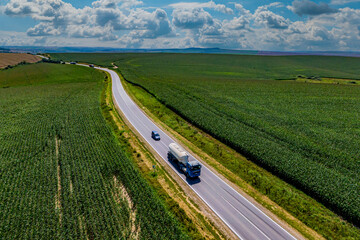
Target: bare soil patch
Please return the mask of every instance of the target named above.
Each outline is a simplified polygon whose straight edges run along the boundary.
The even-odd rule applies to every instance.
[[[28,63],[34,63],[39,61],[42,59],[39,57],[34,55],[22,53],[0,53],[0,69],[3,68],[7,67],[9,65],[14,65],[19,64],[19,63],[24,61]]]
[[[115,188],[114,197],[116,202],[119,202],[120,200],[121,199],[126,201],[129,207],[130,211],[130,224],[131,228],[130,239],[134,239],[135,240],[139,239],[140,233],[140,225],[136,223],[136,208],[135,208],[131,198],[128,193],[126,189],[122,184],[123,183],[119,182],[115,175],[114,177],[113,175],[114,187]]]
[[[59,216],[59,222],[61,225],[62,221],[61,202],[61,166],[59,160],[59,149],[60,141],[61,141],[58,136],[55,136],[55,142],[56,150],[55,148],[57,167],[57,193],[55,197],[55,208],[58,212]]]

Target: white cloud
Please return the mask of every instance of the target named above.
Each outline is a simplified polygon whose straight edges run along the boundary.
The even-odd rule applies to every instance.
[[[358,2],[360,2],[360,0],[332,0],[331,3],[332,4],[337,5],[341,5],[349,3]]]
[[[70,28],[68,33],[70,37],[75,38],[98,38],[101,40],[115,40],[117,39],[116,35],[112,34],[109,28],[107,27],[102,27],[98,26],[92,27],[85,25],[81,25],[77,26],[73,26],[71,29]]]
[[[177,9],[181,8],[182,9],[193,9],[206,8],[213,9],[220,12],[228,14],[233,14],[233,10],[232,9],[227,7],[223,4],[217,4],[214,2],[212,1],[210,1],[205,3],[193,2],[182,2],[171,4],[169,6]]]
[[[18,46],[33,45],[34,43],[38,38],[30,37],[25,34],[27,33],[21,32],[14,32],[4,31],[0,31],[0,46],[8,46],[6,45]]]
[[[125,22],[126,17],[124,16],[122,12],[116,9],[108,8],[98,8],[94,10],[95,23],[100,26],[110,25],[111,26],[116,30],[126,29]]]
[[[269,28],[278,29],[286,29],[290,23],[290,20],[286,19],[282,16],[276,14],[271,11],[267,10],[267,6],[265,7],[260,7],[255,11],[254,16],[253,14],[255,24],[265,26]]]
[[[280,14],[284,5],[278,2],[260,6],[252,13],[242,5],[238,3],[229,4],[233,9],[223,4],[218,4],[213,1],[203,3],[195,2],[181,2],[170,5],[172,12],[170,17],[164,9],[148,8],[142,7],[142,1],[136,0],[96,0],[92,5],[81,8],[77,8],[61,0],[11,0],[5,6],[0,7],[7,16],[27,16],[37,20],[37,24],[29,28],[26,33],[8,33],[0,32],[0,45],[48,45],[71,46],[102,46],[142,48],[146,47],[153,48],[212,47],[275,50],[360,50],[360,10],[349,8],[332,9],[328,5],[314,3],[307,0],[293,1],[294,5],[288,6],[294,13],[312,16],[301,21],[293,22]],[[234,14],[233,18],[218,19],[219,13],[212,15],[213,11]],[[349,2],[349,0],[333,0],[332,4],[342,2]],[[280,10],[275,13],[275,9]]]
[[[211,36],[222,36],[224,33],[224,31],[220,22],[217,21],[210,25],[207,25],[207,24],[202,27],[199,32],[200,32],[200,35]]]
[[[250,20],[246,17],[245,16],[241,16],[239,17],[235,17],[231,20],[230,21],[226,20],[225,19],[223,24],[225,28],[232,30],[237,30],[250,29],[249,24],[250,24]]]
[[[142,1],[134,0],[99,0],[92,3],[92,6],[96,8],[102,7],[103,8],[116,8],[119,4],[120,6],[120,8],[129,8],[143,4],[143,2]]]
[[[59,35],[62,33],[57,29],[55,29],[53,25],[48,23],[41,22],[34,27],[27,30],[27,35],[30,36],[48,36],[55,35]]]
[[[133,34],[139,38],[155,38],[164,35],[169,35],[173,30],[171,24],[165,11],[161,9],[157,9],[151,13],[138,8],[128,8],[141,4],[141,1],[133,0],[101,0],[93,2],[92,7],[86,7],[78,9],[73,7],[72,5],[61,0],[10,0],[5,7],[5,14],[12,16],[29,16],[41,22],[27,31],[28,36],[66,36],[72,38],[95,38],[106,41],[114,41],[119,37],[113,33],[116,31],[123,30],[128,30],[133,31]]]
[[[176,27],[186,29],[196,29],[200,28],[206,24],[210,25],[214,22],[212,16],[201,8],[176,8],[173,12],[172,14],[173,18],[173,23]]]
[[[156,38],[160,36],[168,35],[170,36],[173,31],[171,24],[165,11],[161,9],[157,9],[150,13],[143,10],[139,9],[133,11],[128,18],[128,24],[135,27],[132,28],[137,29],[132,32],[133,37],[144,38]]]
[[[271,3],[267,5],[262,6],[260,7],[266,9],[270,8],[274,8],[272,7],[277,8],[284,7],[283,3],[279,2],[274,2],[272,3]]]
[[[141,38],[139,38],[133,37],[132,33],[128,34],[127,34],[119,38],[120,39],[116,42],[121,45],[120,46],[120,47],[129,48],[139,48],[143,46],[144,40]]]
[[[314,16],[324,14],[329,14],[338,12],[338,10],[330,7],[328,4],[322,2],[318,4],[314,2],[307,0],[294,0],[290,9],[291,10],[296,14],[300,15],[298,16],[306,15],[310,15]]]
[[[4,13],[7,15],[14,16],[30,16],[36,20],[45,21],[52,21],[56,18],[70,15],[77,10],[70,4],[64,2],[60,0],[11,0],[6,4]]]
[[[243,5],[237,3],[233,4],[235,5],[235,9],[236,9],[241,13],[239,14],[244,15],[248,16],[251,15],[250,11],[244,8]]]

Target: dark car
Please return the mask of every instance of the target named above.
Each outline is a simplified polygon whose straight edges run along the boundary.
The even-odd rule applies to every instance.
[[[154,140],[160,140],[160,136],[158,132],[156,131],[152,131],[151,136]]]

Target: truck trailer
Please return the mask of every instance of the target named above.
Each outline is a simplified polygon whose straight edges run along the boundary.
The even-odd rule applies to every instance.
[[[171,143],[169,146],[169,150],[167,155],[169,160],[175,162],[186,176],[190,178],[195,178],[200,176],[201,168],[201,166],[199,162],[195,160],[191,161],[189,161],[189,156],[184,149],[183,149],[175,143]]]

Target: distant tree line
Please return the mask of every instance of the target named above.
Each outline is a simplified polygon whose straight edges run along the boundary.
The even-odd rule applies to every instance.
[[[45,58],[42,58],[42,62],[51,63],[59,64],[64,63],[62,61],[58,60],[49,59]]]
[[[14,67],[20,65],[24,65],[29,64],[29,63],[25,61],[22,61],[17,64],[15,65],[9,65],[4,68],[4,70],[13,68]]]

